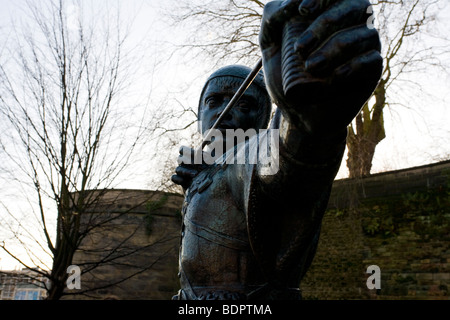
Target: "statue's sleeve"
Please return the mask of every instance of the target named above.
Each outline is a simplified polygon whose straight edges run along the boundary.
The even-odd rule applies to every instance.
[[[279,146],[271,151],[277,164],[275,170],[267,170],[267,163],[257,163],[244,169],[246,179],[244,183],[243,192],[249,238],[252,249],[264,271],[273,281],[288,282],[292,285],[302,276],[309,266],[314,255],[319,236],[322,218],[327,206],[333,181],[339,169],[345,147],[345,136],[333,137],[332,141],[313,141],[294,130],[288,132],[280,132]],[[275,118],[270,130],[279,130],[282,119],[279,113]]]

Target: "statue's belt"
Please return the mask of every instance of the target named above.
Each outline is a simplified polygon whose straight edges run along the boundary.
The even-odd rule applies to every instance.
[[[289,288],[275,289],[268,283],[261,285],[256,285],[238,288],[228,287],[216,287],[200,286],[192,287],[187,279],[184,287],[177,292],[179,293],[172,298],[174,300],[259,300],[263,299],[278,300],[297,300],[301,299],[301,290],[298,288]]]
[[[200,225],[196,223],[185,217],[184,222],[185,228],[194,234],[202,238],[214,243],[228,248],[237,250],[242,251],[246,251],[250,250],[249,242],[235,238],[219,232],[206,227]]]

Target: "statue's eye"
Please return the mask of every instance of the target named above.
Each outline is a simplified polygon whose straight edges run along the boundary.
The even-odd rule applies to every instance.
[[[242,100],[238,102],[238,105],[237,105],[241,112],[247,113],[251,111],[252,107],[252,106],[250,102],[245,100]]]
[[[212,97],[208,97],[205,101],[205,105],[209,108],[213,108],[216,107],[219,103],[219,99],[215,96],[210,96]]]

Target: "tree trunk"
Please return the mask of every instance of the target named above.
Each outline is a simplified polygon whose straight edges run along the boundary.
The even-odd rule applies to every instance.
[[[46,298],[48,300],[58,300],[62,297],[64,289],[64,280],[63,282],[55,281],[51,281],[52,285],[50,289],[48,290],[48,294]]]
[[[371,171],[373,159],[376,147],[385,137],[384,121],[383,116],[383,110],[386,104],[386,91],[385,89],[386,81],[381,80],[374,93],[375,101],[371,109],[368,102],[364,105],[361,111],[355,118],[356,131],[352,124],[349,126],[347,142],[348,153],[347,164],[350,178],[359,178],[369,176]]]
[[[357,178],[369,176],[371,171],[372,165],[372,161],[374,156],[376,145],[375,141],[371,141],[365,137],[360,135],[356,135],[353,131],[349,131],[348,139],[347,141],[348,151],[347,166],[349,170],[349,178]]]

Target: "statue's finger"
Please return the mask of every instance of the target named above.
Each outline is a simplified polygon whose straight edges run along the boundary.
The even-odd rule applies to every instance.
[[[369,88],[372,81],[372,84],[377,83],[381,76],[382,68],[383,64],[383,60],[378,50],[373,50],[357,56],[350,61],[340,66],[335,70],[334,75],[333,82],[338,83],[365,83]]]
[[[341,101],[335,101],[335,106],[347,106],[342,108],[338,107],[341,113],[342,119],[346,118],[346,121],[350,122],[358,111],[353,108],[348,108],[348,106],[354,106],[358,108],[364,104],[376,88],[382,73],[383,60],[378,51],[372,49],[372,51],[365,53],[338,67],[335,72],[332,80],[334,89],[338,92],[347,91],[351,90],[351,94],[345,95]],[[337,92],[335,96],[339,96]]]
[[[306,57],[322,45],[324,41],[325,41],[334,34],[342,30],[366,23],[370,17],[367,9],[370,7],[370,2],[366,0],[345,0],[333,4],[324,12],[318,16],[296,41],[294,48],[294,50],[304,57]]]
[[[190,178],[194,178],[198,173],[198,171],[192,168],[188,168],[184,166],[178,166],[175,171],[177,175]]]
[[[181,177],[177,175],[172,175],[171,178],[172,182],[176,183],[174,184],[183,185],[185,183],[185,179],[184,179]]]
[[[299,13],[303,16],[313,16],[322,12],[327,8],[333,3],[337,1],[338,0],[303,0],[300,5],[299,8]]]
[[[355,57],[372,50],[381,51],[381,46],[378,32],[374,29],[369,29],[365,24],[354,28],[350,28],[336,34],[332,37],[322,46],[308,57],[305,63],[305,67],[306,71],[314,75],[329,75],[339,66],[345,63]]]
[[[262,29],[260,33],[260,44],[263,49],[272,43],[280,42],[280,36],[284,25],[292,16],[298,15],[298,11],[301,0],[288,0],[286,1],[272,1],[266,4],[264,7],[262,19]]]

